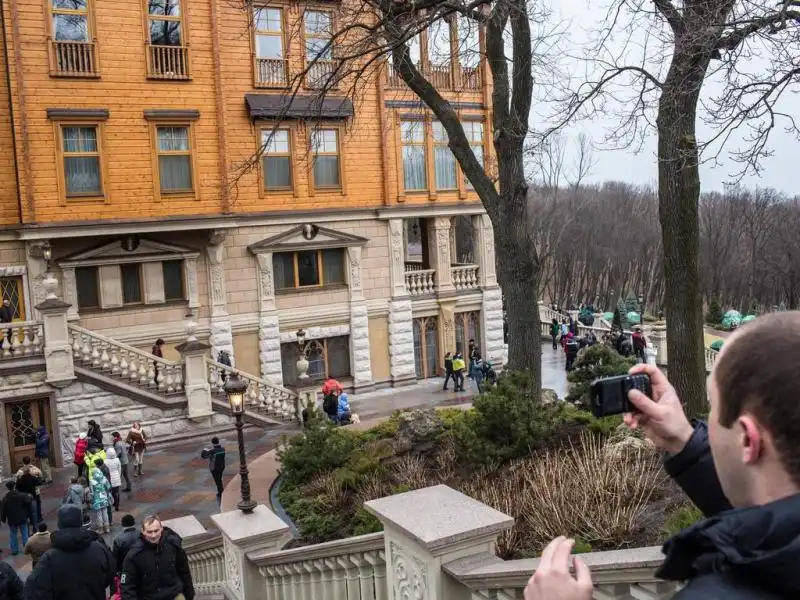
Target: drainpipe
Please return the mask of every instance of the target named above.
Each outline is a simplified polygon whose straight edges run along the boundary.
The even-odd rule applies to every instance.
[[[2,36],[5,61],[5,75],[8,92],[8,97],[9,113],[12,141],[12,155],[13,159],[17,199],[20,223],[24,223],[24,215],[22,202],[19,170],[18,163],[16,133],[12,95],[8,42],[5,27],[5,17],[4,13],[5,5],[4,0],[0,0],[0,26],[2,29]]]

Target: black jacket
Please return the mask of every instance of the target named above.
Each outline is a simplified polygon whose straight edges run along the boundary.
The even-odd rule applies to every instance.
[[[7,492],[0,505],[0,521],[17,526],[24,525],[27,521],[30,515],[30,511],[32,500],[32,496],[14,489]]]
[[[8,563],[0,561],[0,600],[23,600],[23,585],[21,580],[17,573]]]
[[[9,323],[13,321],[13,310],[10,306],[0,305],[0,323]]]
[[[187,557],[183,549],[180,536],[171,529],[164,527],[160,542],[156,545],[149,543],[140,535],[129,551],[123,565],[121,579],[122,600],[172,600],[181,592],[187,600],[193,600],[195,595]]]
[[[795,571],[800,562],[800,494],[761,506],[733,510],[724,495],[711,458],[705,423],[697,423],[692,437],[682,452],[666,461],[666,469],[708,518],[673,537],[664,545],[665,561],[657,574],[662,579],[689,582],[672,600],[795,600],[800,597],[800,580]]]
[[[114,560],[110,550],[100,536],[93,532],[80,528],[68,528],[53,532],[51,536],[53,548],[44,554],[25,582],[25,600],[103,600],[107,598],[106,589],[112,586],[116,572]]]
[[[450,375],[453,371],[453,362],[452,358],[446,358],[444,361],[445,372]]]
[[[219,444],[215,444],[211,448],[203,449],[200,457],[209,459],[209,469],[211,472],[220,473],[224,472],[226,459],[225,449]]]
[[[112,546],[112,553],[114,557],[118,571],[121,571],[125,559],[128,553],[133,546],[141,537],[139,531],[134,527],[129,527],[116,537]]]

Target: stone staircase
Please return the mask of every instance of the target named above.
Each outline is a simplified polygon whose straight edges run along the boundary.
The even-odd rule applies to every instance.
[[[74,324],[69,324],[68,329],[76,376],[79,380],[95,385],[99,388],[125,396],[147,405],[165,409],[187,407],[186,365],[184,361],[170,361]],[[232,414],[223,389],[225,380],[235,373],[248,384],[244,420],[251,425],[265,428],[277,425],[286,425],[298,420],[298,397],[296,393],[255,376],[216,362],[207,357],[203,357],[203,368],[210,395],[211,409],[215,412],[228,415]]]

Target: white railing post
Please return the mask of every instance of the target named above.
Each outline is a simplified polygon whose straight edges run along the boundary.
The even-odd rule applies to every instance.
[[[213,413],[211,391],[206,363],[206,355],[211,346],[196,340],[189,339],[188,341],[176,346],[176,350],[181,354],[184,370],[184,390],[187,400],[188,416],[192,419],[209,416]]]
[[[41,285],[46,289],[46,299],[35,307],[42,315],[43,325],[44,351],[46,366],[46,382],[56,387],[65,387],[75,380],[72,346],[68,330],[67,313],[71,305],[58,299],[54,293],[58,283],[49,272]]]
[[[384,524],[384,529],[388,598],[414,597],[429,600],[471,600],[472,595],[469,589],[443,572],[442,567],[446,563],[471,556],[494,555],[497,536],[514,524],[512,518],[444,485],[439,485],[366,502],[364,507]]]
[[[653,325],[650,337],[650,341],[653,345],[656,351],[656,364],[660,366],[664,366],[668,365],[668,357],[667,344],[666,327],[662,325]]]
[[[231,600],[261,600],[264,596],[265,584],[257,566],[247,556],[247,552],[271,550],[277,552],[291,539],[290,529],[285,523],[264,505],[260,503],[251,514],[238,510],[212,515],[212,519],[222,533],[224,548],[226,571],[226,581],[224,587],[224,596]]]

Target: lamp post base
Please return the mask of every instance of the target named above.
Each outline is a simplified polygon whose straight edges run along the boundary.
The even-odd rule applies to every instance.
[[[250,500],[244,501],[246,500],[242,500],[237,503],[237,508],[244,513],[248,514],[253,512],[257,506],[257,502]]]

